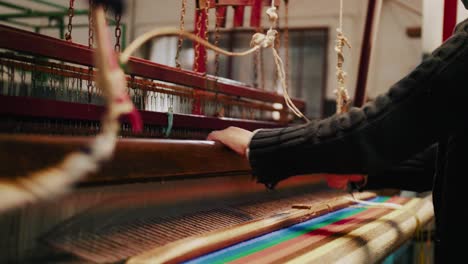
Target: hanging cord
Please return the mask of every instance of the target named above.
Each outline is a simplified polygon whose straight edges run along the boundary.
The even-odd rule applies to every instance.
[[[284,28],[284,44],[283,44],[285,48],[285,63],[286,73],[285,80],[288,85],[289,85],[289,73],[288,68],[289,70],[289,0],[284,0],[285,6],[285,15],[284,19],[285,23]]]
[[[68,18],[68,23],[67,30],[68,30],[65,35],[65,39],[70,42],[72,41],[72,34],[73,26],[72,22],[74,15],[74,4],[75,0],[71,0],[69,1]]]
[[[121,21],[121,14],[117,13],[115,15],[115,20],[116,24],[115,29],[115,44],[114,49],[116,53],[120,53],[121,49],[121,40],[122,36]]]
[[[219,47],[220,37],[220,22],[218,21],[219,19],[220,18],[216,17],[215,29],[214,36],[214,46]],[[215,53],[215,57],[214,62],[215,66],[215,70],[214,72],[215,76],[217,76],[219,75],[220,65],[219,53]]]
[[[347,38],[343,35],[343,0],[340,0],[339,19],[339,26],[337,29],[337,36],[335,50],[337,54],[337,59],[336,74],[338,86],[337,90],[335,90],[336,96],[336,110],[337,114],[345,113],[348,111],[349,101],[349,95],[347,90],[345,86],[346,77],[347,73],[343,70],[344,58],[343,50],[344,46],[351,48]],[[376,206],[385,207],[393,209],[398,209],[402,207],[394,204],[382,203],[375,203],[367,201],[363,201],[355,198],[352,190],[349,191],[351,198],[348,199],[357,203],[362,204],[369,206],[375,207]],[[365,182],[367,182],[367,176],[364,176]],[[364,182],[363,186],[366,184]]]
[[[133,53],[143,44],[150,39],[165,36],[178,36],[179,34],[212,50],[221,54],[228,56],[245,56],[251,54],[262,47],[258,46],[254,47],[246,51],[242,52],[232,52],[224,50],[213,45],[207,41],[191,33],[185,31],[181,32],[180,30],[169,28],[162,28],[164,29],[159,29],[148,32],[139,37],[128,46],[120,56],[120,60],[122,64],[126,64]]]
[[[259,33],[254,34],[252,40],[255,45],[262,45],[264,48],[271,47],[273,52],[274,58],[275,63],[277,67],[277,73],[280,79],[282,85],[283,94],[286,104],[291,111],[297,116],[304,119],[307,122],[311,121],[295,106],[288,92],[288,87],[286,81],[286,74],[284,64],[278,52],[274,46],[275,39],[277,35],[277,32],[274,28],[276,27],[279,17],[276,8],[274,4],[274,0],[271,1],[271,6],[266,12],[269,18],[270,23],[270,27],[266,35]],[[262,38],[268,39],[264,41]],[[270,46],[265,46],[267,44]]]
[[[195,52],[194,65],[193,70],[197,72],[199,71],[199,67],[200,49],[200,43],[198,42],[196,42],[195,47]],[[200,5],[200,9],[201,10],[197,11],[198,17],[196,17],[196,30],[197,34],[200,34],[202,27],[202,23],[201,25],[202,19],[202,8]],[[180,31],[179,38],[182,38],[183,36],[182,31]],[[205,32],[206,31],[209,29],[205,28]],[[208,5],[208,3],[205,3],[205,5]],[[208,19],[208,16],[206,16],[206,19]],[[206,40],[206,38],[203,39]]]
[[[205,6],[204,8],[205,18],[206,18],[204,22],[205,22],[205,28],[203,38],[207,40],[210,38],[208,38],[209,22],[209,14],[210,0],[206,0]],[[205,66],[207,65],[208,61],[208,55],[205,49],[203,60],[204,58],[204,62]],[[204,75],[206,75],[208,74],[208,70],[206,69],[204,73]]]
[[[402,205],[393,203],[383,202],[374,202],[362,200],[355,198],[354,195],[350,195],[353,197],[345,197],[345,199],[356,203],[359,205],[355,206],[356,207],[375,208],[395,209],[402,209],[403,207]]]
[[[110,159],[114,151],[120,126],[119,119],[121,115],[128,114],[134,130],[138,131],[143,128],[138,113],[126,94],[125,75],[118,65],[115,54],[111,52],[112,48],[106,24],[104,11],[100,5],[92,11],[96,26],[96,31],[98,40],[95,61],[99,70],[96,76],[96,82],[103,91],[103,95],[106,100],[106,112],[102,120],[101,131],[89,145],[80,150],[67,155],[61,162],[56,165],[33,173],[29,175],[10,182],[0,182],[0,212],[36,202],[49,199],[66,193],[76,183],[91,173],[96,172],[104,162]]]
[[[253,53],[262,48],[271,48],[273,53],[274,59],[279,77],[281,81],[284,99],[286,104],[293,113],[300,118],[303,118],[307,123],[309,120],[294,104],[288,93],[287,85],[285,80],[286,76],[283,62],[277,51],[274,47],[275,39],[277,35],[277,32],[274,28],[278,19],[278,15],[276,11],[276,7],[274,5],[274,0],[272,0],[272,5],[266,12],[269,18],[271,25],[266,34],[260,33],[255,33],[252,37],[251,43],[251,48],[242,52],[232,52],[224,50],[193,34],[179,29],[167,28],[157,29],[147,32],[136,39],[121,53],[120,60],[121,64],[126,64],[133,53],[146,42],[151,39],[164,36],[180,36],[180,35],[208,48],[218,53],[228,56],[245,56]]]
[[[94,44],[94,21],[92,13],[93,7],[94,9],[94,4],[93,0],[90,0],[89,2],[88,21],[88,46],[89,48],[93,48]]]
[[[220,33],[221,21],[225,19],[225,17],[218,17],[218,12],[215,12],[216,16],[215,24],[214,41],[214,46],[219,47],[220,37]],[[220,108],[219,99],[219,95],[218,80],[216,77],[215,82],[215,104],[214,115],[218,117],[223,117],[222,111],[222,105]],[[220,66],[220,58],[219,53],[215,53],[214,64],[215,69],[214,72],[214,76],[219,76]]]
[[[253,85],[256,89],[257,88],[261,87],[263,89],[266,87],[263,87],[264,83],[263,80],[264,76],[262,76],[264,73],[263,64],[263,60],[262,51],[258,50],[254,53],[253,58]],[[256,33],[261,33],[263,30],[260,24],[260,22],[258,26],[255,30]]]
[[[94,2],[95,1],[91,0],[89,2],[88,23],[88,47],[93,50],[94,44],[94,21],[92,11],[94,8]],[[88,70],[87,89],[88,95],[88,103],[92,102],[91,101],[91,97],[93,90],[92,73],[93,75],[93,68],[92,66],[88,68]]]
[[[280,22],[282,20],[278,20],[277,24],[278,34],[275,40],[274,48],[279,51],[281,50],[281,39],[283,38],[282,34],[284,33],[281,31],[285,29],[281,29]],[[273,77],[273,83],[274,87],[278,82],[278,79],[279,77],[275,70]],[[288,60],[285,60],[285,64],[286,70],[285,68],[286,74],[288,70],[288,69],[286,61]],[[286,83],[288,83],[287,81],[286,79]],[[287,74],[285,75],[287,76]]]
[[[335,90],[336,96],[336,111],[338,114],[347,112],[350,102],[349,94],[345,86],[346,77],[346,73],[343,69],[344,60],[343,49],[345,45],[349,48],[351,48],[347,38],[343,35],[343,0],[340,0],[339,21],[339,26],[337,29],[337,36],[335,50],[337,54],[337,59],[336,74],[338,86],[337,90]]]
[[[347,73],[343,70],[344,58],[343,48],[346,46],[351,49],[348,39],[344,36],[343,31],[343,0],[340,0],[339,19],[339,25],[337,29],[337,36],[336,40],[335,51],[337,54],[337,58],[336,75],[337,79],[338,87],[335,91],[336,97],[336,114],[346,113],[350,104],[350,100],[348,92],[345,86],[346,79]],[[401,209],[403,206],[395,204],[389,203],[375,203],[367,201],[356,199],[353,193],[353,190],[350,191],[351,198],[346,198],[349,200],[368,207],[378,207],[394,209]],[[365,182],[367,181],[367,176],[364,176]],[[363,186],[366,184],[364,182]]]
[[[178,41],[177,49],[175,59],[176,68],[180,69],[181,68],[180,59],[180,55],[182,48],[183,42],[183,38],[182,34],[179,34]],[[180,32],[183,32],[185,29],[185,18],[186,10],[187,0],[182,0],[182,5],[180,19]]]

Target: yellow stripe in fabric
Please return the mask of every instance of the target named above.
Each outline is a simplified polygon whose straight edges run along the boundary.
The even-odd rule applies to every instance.
[[[286,263],[293,264],[301,264],[311,262],[341,246],[357,237],[363,236],[367,232],[371,231],[371,230],[376,228],[384,222],[390,220],[399,216],[406,213],[411,212],[412,207],[416,205],[420,202],[420,199],[414,198],[403,206],[403,208],[395,210],[384,216],[351,232],[328,243],[310,252],[295,258]],[[414,216],[416,214],[410,213]]]

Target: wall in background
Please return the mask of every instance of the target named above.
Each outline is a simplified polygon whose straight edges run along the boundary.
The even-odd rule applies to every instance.
[[[422,16],[416,14],[407,10],[396,4],[391,0],[387,0],[383,2],[380,20],[376,42],[368,76],[367,90],[367,94],[370,99],[374,98],[378,95],[385,92],[395,83],[405,76],[411,71],[421,62],[422,56],[422,51],[421,38],[409,38],[406,34],[407,27],[417,27],[421,26]],[[410,1],[406,0],[403,2],[421,11],[421,0],[414,0]]]

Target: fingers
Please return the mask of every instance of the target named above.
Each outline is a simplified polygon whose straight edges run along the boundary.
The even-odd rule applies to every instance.
[[[223,139],[229,136],[231,128],[227,128],[223,130],[213,131],[207,136],[207,140],[217,141],[223,143]]]
[[[237,153],[242,156],[246,156],[246,150],[248,146],[250,139],[251,132],[240,128],[234,127],[230,127],[224,130],[216,131],[212,132],[208,135],[207,140],[211,140],[219,142],[223,144]]]
[[[218,131],[214,131],[212,132],[207,136],[207,140],[218,141],[219,141],[218,138],[219,131],[218,133]]]

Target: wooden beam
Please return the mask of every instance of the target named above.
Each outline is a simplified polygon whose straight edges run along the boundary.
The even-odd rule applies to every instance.
[[[375,17],[377,6],[377,0],[368,0],[368,4],[363,37],[361,49],[361,54],[359,66],[358,75],[355,94],[354,99],[354,106],[358,107],[362,106],[366,100],[366,88],[368,76],[370,62],[372,50],[373,33],[375,25]]]
[[[93,184],[115,182],[131,182],[147,180],[165,180],[232,175],[246,175],[250,173],[250,167],[248,161],[222,145],[211,141],[173,140],[133,139],[120,139],[117,144],[115,153],[111,162],[104,164],[100,171],[86,178],[85,182]],[[81,137],[60,137],[16,135],[0,135],[0,178],[13,178],[27,175],[32,172],[58,163],[66,154],[79,149],[89,143],[93,138]]]
[[[44,118],[56,120],[68,120],[89,121],[100,122],[102,116],[105,110],[103,106],[88,104],[76,103],[26,97],[0,95],[0,116],[17,117],[21,117]],[[281,125],[273,122],[227,118],[221,118],[181,114],[174,114],[173,128],[209,130],[218,130],[226,128],[230,126],[237,126],[251,131],[261,128],[274,128]],[[139,110],[140,114],[145,125],[167,126],[167,113],[147,111]],[[127,122],[127,118],[122,118],[121,122]]]
[[[457,10],[458,0],[445,0],[444,4],[444,8],[443,29],[443,33],[442,40],[444,41],[450,37],[453,33],[453,31],[455,27],[457,19]]]

